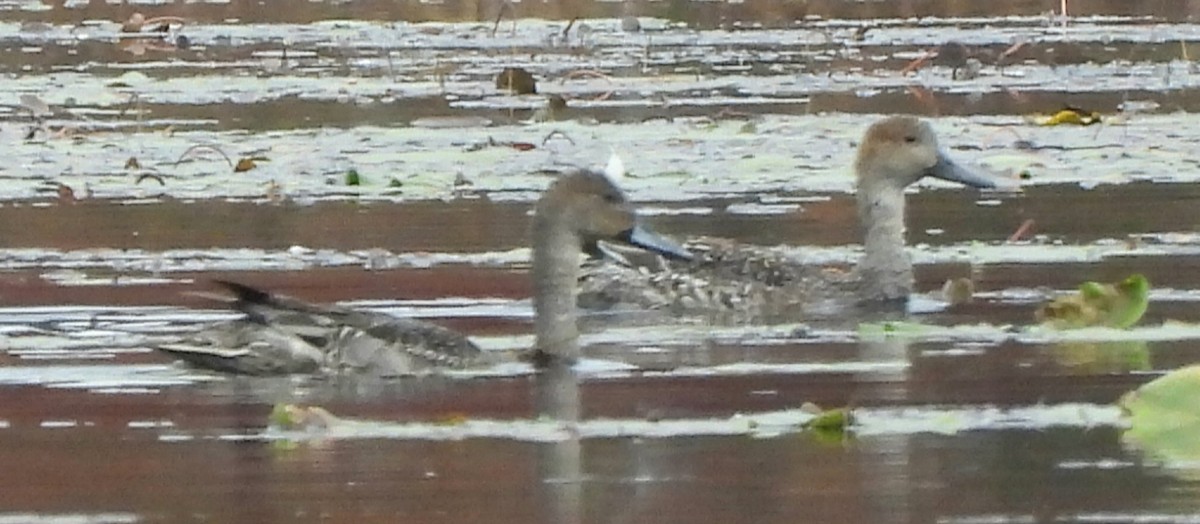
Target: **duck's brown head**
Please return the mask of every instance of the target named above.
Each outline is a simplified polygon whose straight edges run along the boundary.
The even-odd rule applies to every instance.
[[[585,247],[593,245],[598,241],[621,242],[676,258],[689,259],[693,256],[678,244],[651,231],[642,225],[635,209],[623,192],[607,176],[598,172],[584,170],[564,176],[552,184],[538,201],[535,212],[535,235],[549,235],[551,229],[571,232]]]
[[[859,187],[881,185],[902,188],[928,176],[979,188],[995,188],[995,182],[984,176],[962,166],[952,160],[939,148],[935,134],[929,124],[911,116],[894,116],[875,122],[867,130],[859,146],[855,166]]]

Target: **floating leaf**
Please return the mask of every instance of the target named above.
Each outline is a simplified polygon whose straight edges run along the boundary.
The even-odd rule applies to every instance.
[[[1074,125],[1087,126],[1101,122],[1101,115],[1097,112],[1085,110],[1068,106],[1047,118],[1042,118],[1038,119],[1039,125],[1047,126],[1066,125]]]
[[[281,427],[295,427],[298,423],[295,416],[295,406],[288,404],[275,404],[268,418],[269,425]]]
[[[1078,293],[1055,299],[1037,310],[1036,317],[1038,321],[1058,329],[1067,329],[1098,326],[1126,329],[1137,323],[1144,314],[1148,306],[1149,282],[1142,274],[1135,274],[1116,284],[1104,284],[1093,282],[1086,282],[1081,285]]]
[[[824,410],[815,404],[806,402],[801,408],[802,411],[815,415],[801,426],[807,434],[822,442],[833,444],[844,442],[849,429],[854,423],[853,413],[850,408],[839,408]]]
[[[234,167],[234,172],[243,172],[248,171],[255,168],[257,165],[253,159],[248,157],[244,157],[239,159],[237,163]]]
[[[801,426],[805,429],[820,431],[833,431],[844,432],[849,426],[853,424],[853,415],[850,409],[844,408],[837,408],[823,411],[805,423]]]
[[[131,156],[126,162],[124,166],[125,169],[141,169],[140,163],[135,156]]]
[[[306,407],[289,404],[276,404],[269,416],[269,423],[282,429],[293,430],[327,429],[341,421],[325,409],[316,406]]]
[[[1200,462],[1200,410],[1196,409],[1200,402],[1200,366],[1190,366],[1173,371],[1122,396],[1118,404],[1129,418],[1130,426],[1123,435],[1123,440],[1157,458],[1169,462]]]
[[[345,178],[345,184],[348,186],[358,186],[362,185],[362,179],[356,169],[351,169],[346,172]]]

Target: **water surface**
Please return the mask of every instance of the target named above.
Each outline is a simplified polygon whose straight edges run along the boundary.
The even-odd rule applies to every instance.
[[[1198,520],[1194,466],[1165,463],[1122,438],[1125,423],[1113,403],[1121,394],[1198,358],[1197,202],[1195,57],[1200,37],[1192,2],[1071,1],[1068,20],[1056,15],[1057,1],[987,2],[522,2],[495,27],[500,4],[485,2],[190,3],[8,2],[0,12],[0,137],[9,156],[0,176],[0,522],[946,522],[1155,522]],[[768,325],[623,313],[587,316],[586,361],[577,371],[540,373],[516,363],[474,373],[380,381],[331,378],[244,379],[217,376],[179,366],[151,348],[230,315],[188,291],[211,290],[210,279],[232,279],[300,297],[424,318],[464,331],[489,351],[514,355],[531,342],[527,234],[530,204],[555,175],[578,166],[602,166],[615,149],[630,172],[622,182],[655,229],[676,236],[709,235],[790,248],[813,261],[851,264],[860,249],[848,165],[862,129],[884,112],[929,117],[950,154],[1005,181],[1008,190],[984,193],[929,184],[910,194],[909,231],[920,292],[934,296],[946,278],[971,276],[979,292],[975,304],[907,317],[935,328],[910,337],[863,336],[857,319],[781,319]],[[1137,330],[1058,334],[1029,329],[1038,303],[1087,279],[1113,280],[1143,272],[1153,284],[1151,308]],[[267,426],[276,403],[323,406],[349,422],[331,431],[289,432]],[[802,429],[808,403],[854,408],[859,424],[845,437],[824,438]],[[911,63],[952,40],[983,64],[977,79],[954,79],[954,64],[935,61],[906,73]],[[159,38],[121,38],[119,25],[134,13],[187,18]],[[511,96],[495,90],[493,75],[506,66],[526,67],[538,78],[540,95]],[[1036,116],[1066,105],[1102,112],[1103,123],[1090,127],[1039,127]],[[568,113],[535,122],[548,93],[568,99]],[[255,169],[235,172],[233,164],[252,157]]]

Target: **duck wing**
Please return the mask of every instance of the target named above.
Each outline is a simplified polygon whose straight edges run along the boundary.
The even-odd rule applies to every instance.
[[[301,338],[274,328],[245,319],[239,319],[210,326],[175,343],[157,345],[157,349],[196,367],[228,373],[261,376],[271,376],[318,372],[324,363],[325,355],[320,349]]]
[[[250,320],[303,340],[323,351],[326,366],[333,370],[359,372],[382,376],[413,374],[439,367],[462,368],[480,364],[485,360],[482,351],[464,335],[450,329],[420,320],[399,318],[384,314],[329,305],[315,304],[280,295],[273,294],[235,282],[217,281],[236,296],[233,306],[247,315]]]
[[[789,307],[822,296],[826,278],[821,267],[807,264],[774,248],[740,244],[727,240],[711,238],[690,239],[683,246],[696,257],[689,261],[669,261],[661,257],[647,258],[643,253],[633,258],[621,249],[614,255],[609,247],[592,251],[593,258],[585,262],[580,281],[579,306],[591,309],[607,309],[622,303],[650,309],[665,309],[680,313],[738,312],[755,314]]]

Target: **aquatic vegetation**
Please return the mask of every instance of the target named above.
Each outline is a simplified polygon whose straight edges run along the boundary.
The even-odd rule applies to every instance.
[[[1045,126],[1072,125],[1088,126],[1102,122],[1101,113],[1068,106],[1050,116],[1036,115],[1031,119],[1040,125]]]
[[[1112,284],[1103,284],[1089,281],[1081,284],[1077,293],[1055,299],[1039,308],[1035,314],[1037,321],[1060,330],[1095,326],[1103,326],[1124,329],[1131,327],[1139,321],[1148,307],[1150,286],[1146,277],[1140,274],[1135,274],[1118,283]]]
[[[1142,450],[1153,457],[1173,465],[1187,465],[1193,468],[1200,466],[1200,413],[1197,407],[1200,396],[1200,366],[1190,366],[1172,371],[1122,396],[1117,403],[1127,418],[1129,426],[1122,436],[1125,442]]]
[[[299,431],[318,430],[327,430],[343,421],[325,409],[317,406],[302,406],[291,404],[277,404],[273,407],[268,420],[269,426],[283,430]]]
[[[814,416],[801,424],[801,428],[807,432],[814,435],[820,440],[830,442],[839,442],[845,440],[855,423],[855,419],[852,408],[843,408],[823,409],[813,403],[805,403],[800,409]]]

